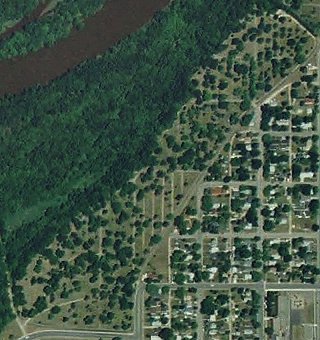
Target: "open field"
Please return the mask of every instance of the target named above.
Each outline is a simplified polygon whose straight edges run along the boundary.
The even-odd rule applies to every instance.
[[[314,291],[307,292],[295,291],[286,292],[274,291],[268,291],[266,298],[267,304],[267,312],[265,322],[265,326],[267,327],[268,339],[270,339],[272,335],[277,335],[281,333],[284,328],[288,336],[298,340],[307,339],[312,339],[315,334],[314,329],[317,325],[315,311],[317,307],[317,293]]]

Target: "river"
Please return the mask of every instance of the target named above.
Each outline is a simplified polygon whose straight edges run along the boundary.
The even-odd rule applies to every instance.
[[[52,47],[43,49],[25,56],[0,61],[0,96],[10,93],[16,94],[33,85],[38,84],[44,85],[55,78],[63,74],[82,62],[104,52],[120,40],[136,30],[151,19],[155,13],[163,8],[168,4],[170,0],[108,0],[105,6],[93,16],[89,17],[85,22],[85,26],[81,31],[73,30],[68,38],[61,40]]]

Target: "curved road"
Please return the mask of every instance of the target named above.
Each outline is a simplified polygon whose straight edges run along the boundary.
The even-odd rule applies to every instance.
[[[111,339],[117,336],[121,337],[121,340],[125,340],[128,339],[129,340],[138,339],[131,335],[120,333],[110,333],[94,331],[94,332],[89,331],[71,330],[45,330],[43,331],[36,332],[26,336],[19,338],[19,340],[23,340],[40,339],[38,338],[45,339],[52,339],[52,337],[57,338],[65,339],[70,338],[76,338],[89,340],[87,339],[92,338],[99,338],[103,337],[103,339]]]
[[[48,330],[38,331],[21,337],[17,340],[32,340],[42,338],[52,339],[52,337],[65,339],[73,337],[74,338],[81,338],[85,339],[92,338],[98,338],[102,337],[105,339],[112,339],[113,337],[120,336],[122,340],[134,340],[143,339],[143,314],[144,294],[145,284],[139,281],[136,292],[135,297],[134,325],[134,332],[128,333],[121,332],[101,331],[70,330]]]

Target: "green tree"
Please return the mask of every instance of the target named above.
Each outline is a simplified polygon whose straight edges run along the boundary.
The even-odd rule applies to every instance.
[[[200,311],[202,314],[211,315],[215,313],[216,308],[214,304],[213,298],[212,296],[208,296],[203,301],[202,299],[200,307]]]
[[[175,335],[173,330],[170,328],[163,328],[158,334],[161,339],[166,340],[173,340],[175,339]]]
[[[206,212],[210,212],[211,208],[212,210],[213,204],[213,199],[211,195],[205,194],[202,198],[202,209]]]

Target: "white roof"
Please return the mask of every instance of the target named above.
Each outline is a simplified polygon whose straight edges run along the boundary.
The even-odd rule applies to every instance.
[[[300,181],[304,182],[304,180],[308,178],[312,178],[314,175],[314,173],[312,172],[302,172],[300,175]]]
[[[307,129],[311,129],[312,127],[312,123],[310,122],[308,123],[301,123],[300,126],[301,128],[307,130]]]

